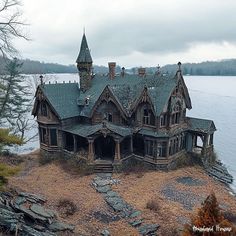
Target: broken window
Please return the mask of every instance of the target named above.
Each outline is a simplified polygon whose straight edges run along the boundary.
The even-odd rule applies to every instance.
[[[40,142],[44,144],[47,144],[47,135],[46,128],[42,128],[42,126],[39,130],[40,134]]]
[[[53,146],[57,146],[57,130],[55,129],[50,129],[50,145]]]

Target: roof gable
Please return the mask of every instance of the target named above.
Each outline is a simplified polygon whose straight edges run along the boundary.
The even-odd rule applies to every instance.
[[[66,119],[72,117],[79,116],[80,110],[78,105],[77,104],[77,100],[80,94],[79,88],[78,87],[78,83],[58,83],[56,84],[47,84],[39,85],[37,91],[42,91],[42,92],[46,99],[51,109],[58,115],[59,119]],[[36,98],[34,107],[36,107],[38,102]]]

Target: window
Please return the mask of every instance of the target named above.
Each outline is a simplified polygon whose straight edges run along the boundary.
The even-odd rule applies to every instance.
[[[108,113],[108,121],[111,122],[113,121],[113,118],[111,113]]]
[[[179,112],[172,114],[171,119],[171,123],[174,124],[179,124],[180,120],[180,112]]]
[[[55,129],[50,129],[50,145],[53,146],[57,146],[57,130]]]
[[[44,101],[41,105],[41,115],[47,117],[48,113],[47,110],[47,106],[45,102]]]
[[[160,142],[162,143],[158,143],[157,148],[157,156],[162,157],[166,157],[167,147],[167,143],[165,142]]]
[[[151,125],[155,125],[155,119],[153,113],[151,109],[144,108],[143,113],[143,124]]]
[[[146,151],[147,149],[147,155],[152,156],[154,156],[154,141],[150,140],[149,139],[146,143],[147,147]]]
[[[47,144],[47,135],[46,128],[41,128],[39,129],[40,135],[40,142],[44,144]]]
[[[167,115],[165,114],[163,115],[161,115],[160,118],[160,127],[166,126],[167,122]]]

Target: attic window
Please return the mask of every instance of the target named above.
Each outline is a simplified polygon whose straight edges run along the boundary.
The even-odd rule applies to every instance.
[[[41,115],[47,117],[48,116],[47,107],[46,103],[44,102],[42,102],[41,105]]]
[[[143,113],[143,124],[150,125],[155,125],[155,119],[153,113],[151,109],[144,108]]]

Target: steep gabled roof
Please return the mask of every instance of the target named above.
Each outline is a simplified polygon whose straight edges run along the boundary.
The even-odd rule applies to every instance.
[[[42,91],[48,102],[55,111],[59,117],[60,119],[64,119],[72,117],[79,116],[80,110],[78,105],[77,104],[77,100],[80,94],[79,88],[78,87],[78,83],[59,83],[55,84],[47,84],[41,85],[37,88]]]
[[[87,42],[87,40],[85,34],[83,34],[80,50],[79,54],[77,58],[76,63],[92,63],[92,59],[89,48]]]
[[[123,107],[123,108],[129,115],[132,104],[140,97],[145,87],[147,88],[147,91],[150,98],[154,107],[155,115],[159,116],[163,110],[163,108],[168,102],[170,96],[177,83],[177,77],[172,75],[154,75],[146,75],[145,77],[141,77],[137,75],[128,75],[128,74],[123,77],[119,76],[112,80],[107,76],[103,75],[96,75],[93,79],[91,88],[84,93],[81,94],[80,99],[82,101],[89,97],[89,105],[85,106],[81,111],[81,115],[89,117],[91,116],[91,112],[97,100],[107,85],[119,102]]]

